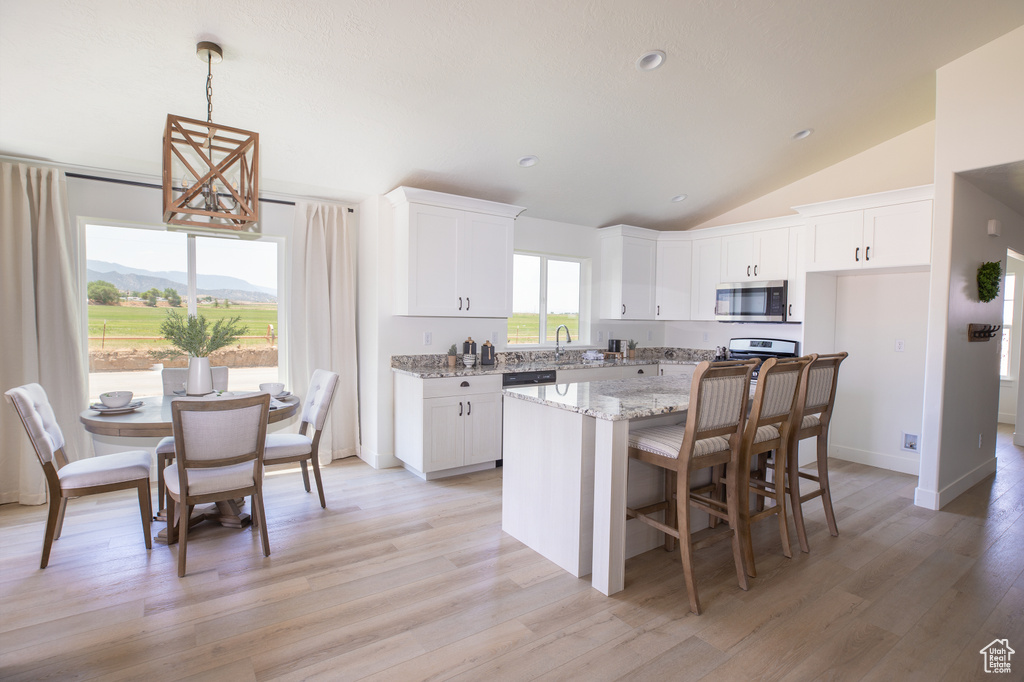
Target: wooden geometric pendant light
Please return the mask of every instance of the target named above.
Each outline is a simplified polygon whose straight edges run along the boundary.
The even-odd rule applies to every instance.
[[[259,213],[258,199],[259,133],[212,123],[212,64],[222,61],[222,52],[217,44],[202,41],[197,46],[197,56],[208,65],[207,91],[208,117],[207,122],[170,114],[167,117],[163,141],[163,220],[169,224],[251,231],[258,227]]]

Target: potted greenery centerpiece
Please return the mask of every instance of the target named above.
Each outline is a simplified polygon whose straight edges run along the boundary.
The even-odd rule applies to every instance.
[[[635,359],[636,354],[637,342],[634,340],[630,339],[627,345],[628,355],[629,359]]]
[[[167,317],[160,326],[160,334],[171,343],[175,349],[151,353],[155,358],[168,359],[185,355],[189,356],[188,376],[186,391],[188,395],[204,395],[213,391],[212,374],[208,355],[214,351],[230,344],[248,331],[248,327],[240,325],[241,316],[219,319],[211,326],[208,320],[201,314],[194,316],[183,315],[174,310],[169,310]]]
[[[457,349],[456,344],[452,344],[448,351],[447,358],[448,366],[454,368],[456,365],[458,353]]]

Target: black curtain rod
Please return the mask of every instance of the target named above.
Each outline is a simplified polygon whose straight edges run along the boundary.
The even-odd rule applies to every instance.
[[[82,174],[70,172],[65,172],[66,177],[93,180],[118,184],[158,189],[163,189],[160,185],[138,181],[134,181]],[[281,200],[259,197],[257,201],[268,203],[283,205],[294,206],[294,201]],[[354,209],[347,207],[348,213],[354,213]]]

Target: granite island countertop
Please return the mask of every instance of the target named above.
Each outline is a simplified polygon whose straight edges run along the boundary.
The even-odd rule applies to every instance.
[[[643,348],[635,359],[607,360],[603,362],[584,361],[581,350],[567,350],[565,359],[555,361],[551,351],[501,352],[497,354],[498,363],[491,365],[476,365],[468,368],[462,365],[461,356],[456,367],[448,367],[446,355],[430,355],[392,356],[391,371],[421,378],[441,378],[537,371],[639,366],[654,364],[697,364],[702,361],[714,359],[714,351],[699,349],[661,348]]]
[[[614,421],[634,419],[688,410],[691,383],[689,379],[676,376],[657,376],[622,380],[610,380],[565,384],[513,387],[503,389],[502,394],[507,397],[541,404],[601,419]]]

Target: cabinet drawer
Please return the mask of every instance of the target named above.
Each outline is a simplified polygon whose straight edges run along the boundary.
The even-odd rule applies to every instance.
[[[487,375],[423,379],[423,398],[427,398],[486,393],[496,393],[501,391],[502,385],[502,376],[498,374]]]

